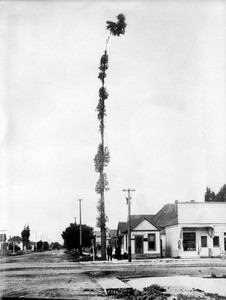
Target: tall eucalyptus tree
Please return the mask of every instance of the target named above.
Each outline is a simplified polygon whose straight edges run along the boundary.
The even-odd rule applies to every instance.
[[[98,145],[98,149],[94,159],[95,167],[95,171],[99,173],[99,178],[96,184],[95,190],[100,196],[97,206],[98,215],[97,216],[97,226],[100,227],[101,233],[101,256],[102,260],[106,260],[106,223],[108,219],[105,212],[105,193],[108,189],[108,182],[106,174],[104,170],[108,164],[110,160],[110,156],[108,148],[105,144],[104,138],[105,136],[105,127],[106,107],[105,101],[107,100],[108,96],[105,84],[105,80],[107,75],[106,72],[108,68],[108,63],[109,59],[107,51],[107,47],[111,36],[119,36],[125,33],[125,29],[127,25],[125,22],[125,17],[122,13],[117,16],[118,22],[107,21],[106,29],[110,31],[110,33],[107,39],[105,48],[104,53],[101,57],[100,61],[98,78],[99,78],[101,82],[101,86],[99,90],[99,101],[96,109],[99,122],[99,130],[101,138],[100,144]]]

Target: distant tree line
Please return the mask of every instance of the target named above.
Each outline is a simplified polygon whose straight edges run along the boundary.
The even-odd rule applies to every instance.
[[[50,247],[51,250],[58,250],[63,249],[63,246],[57,242],[52,242],[49,247]]]
[[[205,202],[226,202],[226,184],[224,184],[220,189],[220,190],[217,194],[208,187],[207,186],[205,196],[204,198]]]
[[[38,252],[42,251],[55,250],[59,250],[63,248],[63,246],[57,242],[53,242],[50,244],[46,241],[44,241],[40,240],[36,242],[30,241],[30,228],[28,224],[26,224],[21,232],[21,236],[14,236],[9,238],[8,241],[8,248],[9,252],[17,253],[22,252],[26,254],[27,250],[32,251],[38,251]]]
[[[40,240],[40,241],[37,242],[37,250],[35,246],[35,250],[40,252],[41,251],[46,251],[50,249],[49,243],[46,241],[44,241],[44,242]]]

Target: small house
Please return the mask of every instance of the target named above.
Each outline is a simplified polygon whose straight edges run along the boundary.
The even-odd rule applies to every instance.
[[[133,259],[149,258],[154,257],[161,257],[160,236],[160,228],[154,223],[153,219],[154,215],[131,215],[130,219],[131,237],[131,255]],[[122,255],[124,252],[128,253],[128,222],[119,222],[117,232],[118,243],[121,248]]]

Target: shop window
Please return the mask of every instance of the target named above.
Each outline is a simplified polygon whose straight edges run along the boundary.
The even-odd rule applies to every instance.
[[[156,235],[154,234],[148,234],[148,250],[151,251],[156,250]]]
[[[207,247],[207,236],[201,236],[201,246],[202,248]]]
[[[219,247],[219,236],[215,236],[213,239],[213,247]]]
[[[183,247],[184,251],[195,251],[196,249],[196,233],[194,232],[184,232],[183,235]]]

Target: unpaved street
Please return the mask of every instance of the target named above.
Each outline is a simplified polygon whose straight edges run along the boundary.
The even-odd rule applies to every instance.
[[[1,258],[0,287],[1,295],[8,297],[38,297],[82,299],[102,299],[107,298],[102,288],[98,282],[99,278],[116,277],[125,280],[132,278],[162,276],[186,275],[204,277],[215,277],[226,278],[226,261],[219,259],[194,259],[190,260],[174,259],[156,259],[145,261],[134,261],[130,263],[126,261],[99,262],[75,262],[63,251],[51,251],[47,252],[27,254],[25,255]]]

